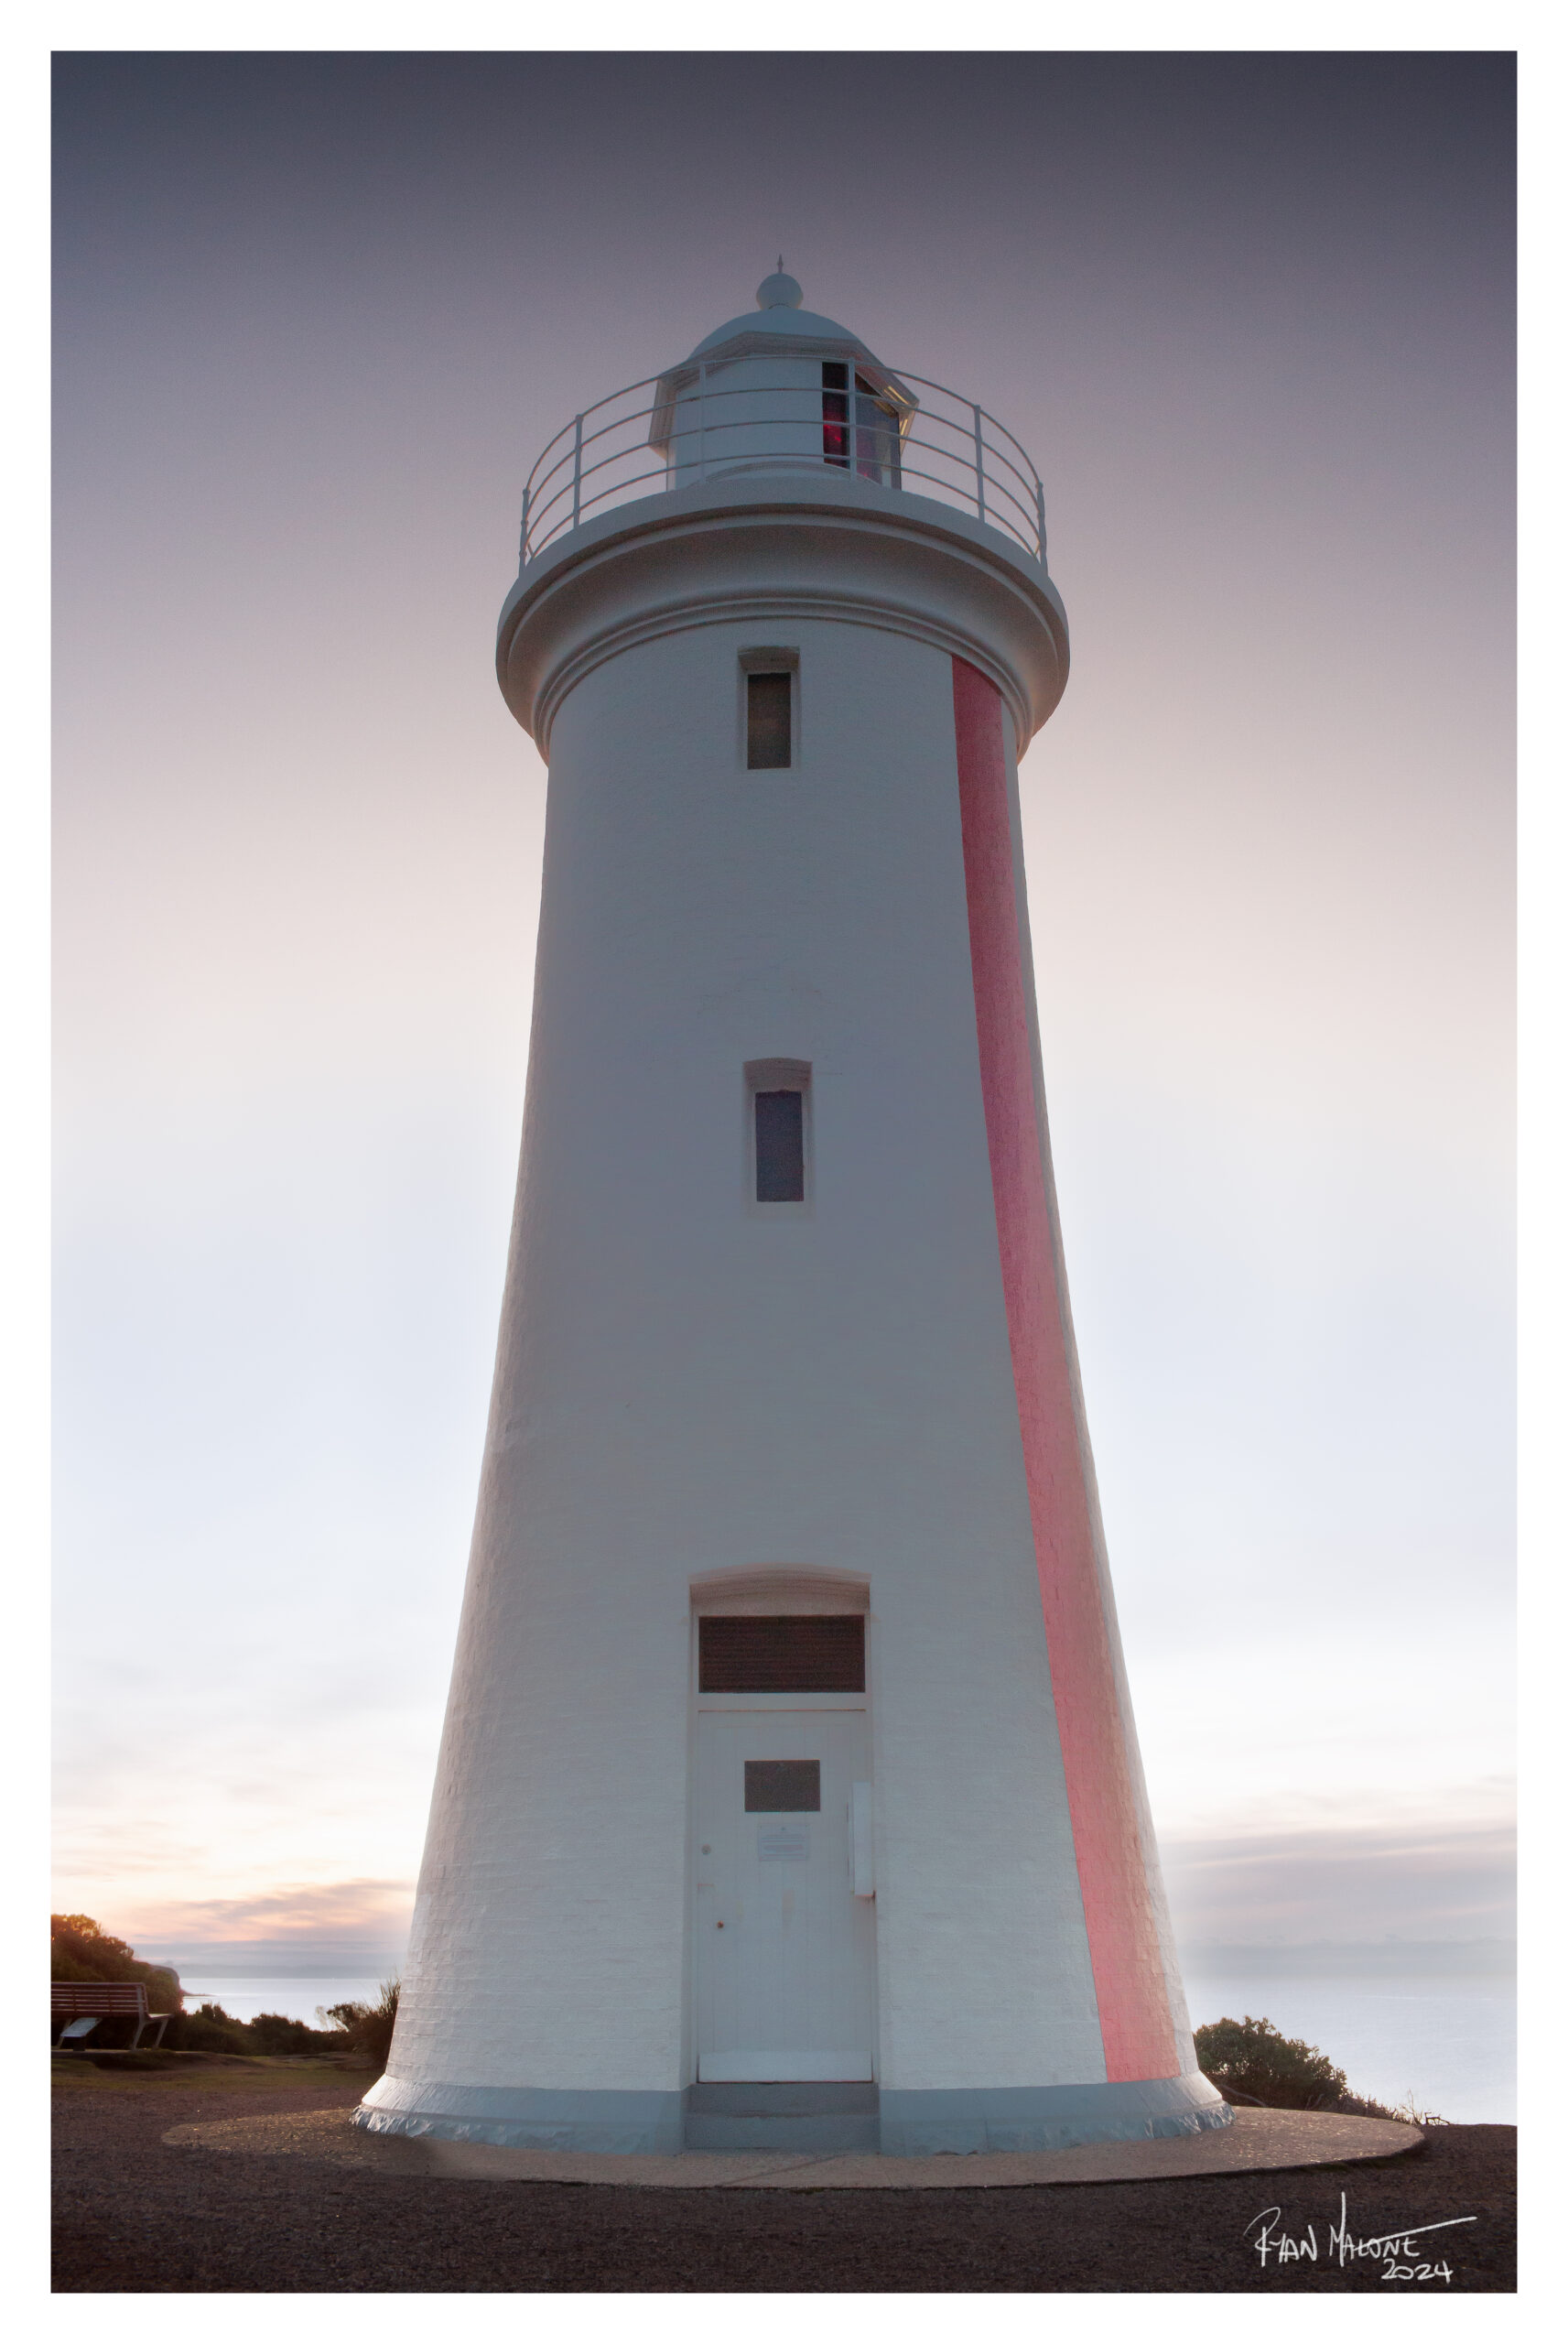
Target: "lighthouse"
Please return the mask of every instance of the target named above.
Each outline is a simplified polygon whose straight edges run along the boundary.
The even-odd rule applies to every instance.
[[[1231,2121],[1195,2058],[1123,1668],[1080,1385],[1050,1158],[1020,836],[1017,763],[1065,689],[1068,631],[1045,561],[1044,494],[1032,458],[979,403],[881,361],[849,330],[809,309],[781,263],[756,299],[676,364],[576,416],[541,456],[525,491],[521,566],[498,628],[500,688],[550,769],[536,975],[518,1189],[469,1577],[392,2057],[356,2118],[372,2130],[606,2153],[791,2147],[914,2155],[1177,2134]]]

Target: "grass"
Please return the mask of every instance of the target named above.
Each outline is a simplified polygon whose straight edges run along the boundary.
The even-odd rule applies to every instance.
[[[126,2055],[101,2067],[81,2054],[51,2054],[51,2086],[65,2092],[102,2091],[123,2092],[151,2087],[186,2089],[264,2089],[316,2083],[330,2086],[367,2085],[380,2070],[373,2061],[338,2056],[254,2056],[149,2052]]]

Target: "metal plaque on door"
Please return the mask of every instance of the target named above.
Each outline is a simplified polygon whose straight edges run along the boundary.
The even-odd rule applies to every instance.
[[[758,1825],[758,1858],[762,1862],[807,1861],[809,1853],[809,1826],[803,1818]]]

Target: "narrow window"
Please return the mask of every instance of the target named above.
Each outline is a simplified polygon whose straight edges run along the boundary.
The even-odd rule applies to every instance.
[[[792,675],[786,671],[752,671],[747,674],[747,766],[752,770],[788,768],[792,762],[791,714]]]
[[[852,466],[858,476],[895,487],[901,486],[901,440],[897,407],[878,394],[876,385],[857,370],[854,380],[856,415],[851,431],[849,367],[844,362],[823,362],[822,369],[823,449],[826,462],[847,470]]]
[[[849,468],[849,408],[847,364],[838,362],[824,362],[822,368],[823,396],[823,437],[825,459],[828,463]]]
[[[798,1216],[809,1212],[810,1166],[813,1145],[811,1104],[812,1069],[808,1061],[795,1058],[776,1058],[748,1061],[743,1068],[746,1163],[743,1193],[750,1211]]]
[[[805,1200],[804,1094],[799,1089],[757,1091],[754,1094],[756,1182],[757,1203],[794,1203]]]

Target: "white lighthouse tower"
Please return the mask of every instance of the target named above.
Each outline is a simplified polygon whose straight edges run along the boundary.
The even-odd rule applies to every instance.
[[[611,2152],[784,2144],[919,2154],[1177,2133],[1230,2120],[1195,2064],[1132,1725],[1077,1373],[1047,1139],[1019,830],[1016,763],[1064,689],[1067,626],[1044,562],[1043,494],[1032,461],[981,407],[881,362],[848,330],[806,309],[783,269],[683,363],[576,418],[536,466],[496,654],[503,692],[550,765],[544,883],[521,1171],[474,1543],[400,2012],[389,2067],[359,2116],[373,2129]]]

